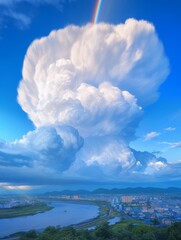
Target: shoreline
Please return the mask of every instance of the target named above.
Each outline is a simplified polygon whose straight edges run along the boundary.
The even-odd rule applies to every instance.
[[[33,205],[18,207],[7,209],[0,209],[0,220],[3,219],[7,219],[23,217],[28,216],[33,216],[37,214],[42,213],[49,211],[53,209],[53,207],[43,204],[39,204],[41,205]]]
[[[86,221],[86,223],[91,221],[91,222],[95,219],[99,217],[100,213],[100,206],[99,206],[95,203],[92,202],[92,203],[84,201],[85,202],[79,201],[61,201],[58,199],[51,199],[53,200],[48,199],[48,202],[46,198],[47,206],[52,209],[46,210],[44,212],[54,209],[56,207],[51,207],[51,205],[50,204],[54,202],[60,202],[68,204],[79,204],[84,205],[82,204],[89,205],[94,205],[98,207],[98,209],[97,216],[95,218],[91,218],[85,221],[80,222],[76,224],[75,225],[75,226],[80,224],[84,224]],[[26,231],[22,231],[18,232],[18,231],[9,235],[6,235],[2,237],[0,237],[1,240],[6,239],[10,240],[11,239],[15,239],[21,236],[22,234],[32,230],[31,228],[30,230]],[[26,217],[38,214],[41,212],[37,212],[34,214],[28,214],[14,217],[4,218],[0,218],[0,220],[3,219],[8,219],[22,217]],[[47,227],[39,229],[35,229],[37,233],[38,232],[42,232],[48,227],[52,225],[50,223]],[[73,225],[75,224],[70,224],[66,226],[64,227],[68,227]],[[60,228],[65,228],[57,225],[56,227],[62,229]]]

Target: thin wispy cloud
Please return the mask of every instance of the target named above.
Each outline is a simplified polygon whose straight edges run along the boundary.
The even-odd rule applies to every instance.
[[[163,153],[163,151],[153,151],[152,154],[159,155]]]
[[[17,27],[21,29],[26,28],[30,25],[33,19],[33,12],[28,11],[28,12],[21,7],[23,5],[21,4],[26,4],[32,7],[39,7],[43,5],[49,5],[56,8],[60,11],[64,10],[63,9],[63,5],[67,2],[69,2],[72,0],[63,1],[65,0],[0,0],[0,27],[3,27],[3,23],[6,19],[6,23],[10,18],[14,22]]]
[[[147,141],[154,139],[158,137],[164,133],[162,132],[160,132],[152,131],[148,133],[144,136],[144,140]],[[164,129],[165,131],[170,132],[174,131],[177,129],[173,127],[168,127]]]
[[[144,140],[147,141],[154,139],[160,136],[160,133],[158,132],[153,131],[148,133],[144,136]]]
[[[0,0],[0,5],[2,6],[11,7],[17,5],[15,4],[27,3],[32,5],[36,5],[34,6],[39,5],[48,4],[53,5],[58,7],[60,6],[61,8],[62,4],[64,4],[66,2],[72,1],[70,0]]]
[[[175,120],[180,120],[181,118],[181,109],[179,108],[172,116],[172,120],[174,121]]]
[[[162,144],[168,145],[172,148],[181,148],[181,141],[177,142],[168,142],[164,141],[159,143]]]
[[[27,28],[31,23],[31,17],[28,16],[22,13],[19,13],[14,11],[10,9],[4,12],[4,17],[6,17],[10,18],[15,21],[16,25],[20,28]]]
[[[4,185],[3,188],[7,190],[16,190],[25,191],[30,190],[33,188],[31,186],[23,185]]]
[[[172,148],[181,148],[181,142],[177,142],[172,144]]]
[[[168,127],[164,129],[167,131],[175,131],[177,129],[174,127]]]

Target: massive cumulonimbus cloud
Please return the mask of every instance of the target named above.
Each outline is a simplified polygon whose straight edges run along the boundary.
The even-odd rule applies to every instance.
[[[77,152],[83,145],[83,140],[77,131],[71,127],[65,126],[55,126],[53,127],[42,127],[35,130],[29,132],[20,139],[13,142],[0,142],[0,165],[10,167],[19,167],[40,168],[38,167],[46,168],[50,168],[61,172],[67,170],[70,166],[75,160],[75,156]]]
[[[83,113],[83,120],[89,117],[89,110],[91,110],[91,114],[92,118],[97,118],[96,113],[85,104],[94,100],[93,105],[99,107],[101,101],[107,96],[99,89],[102,84],[109,83],[108,90],[114,88],[114,93],[110,94],[106,97],[112,104],[111,97],[117,96],[127,92],[135,97],[142,106],[153,102],[158,96],[158,89],[160,85],[166,78],[169,72],[168,65],[168,61],[164,53],[163,47],[157,36],[153,25],[145,21],[137,21],[133,19],[128,19],[125,24],[113,25],[108,24],[88,25],[82,27],[70,26],[60,30],[51,32],[49,36],[35,41],[29,48],[24,61],[23,72],[23,81],[20,83],[18,100],[21,106],[27,113],[36,126],[40,126],[45,124],[58,122],[69,123],[69,116],[77,120],[76,116],[80,117]],[[86,91],[89,96],[82,94],[81,90]],[[129,97],[125,99],[127,101]]]
[[[28,148],[33,149],[35,162],[31,160],[33,168],[39,166],[59,170],[60,176],[82,177],[90,173],[93,180],[97,175],[120,181],[123,175],[128,177],[139,172],[148,175],[167,167],[167,163],[157,158],[153,155],[148,155],[147,165],[142,159],[146,154],[137,154],[129,146],[130,141],[135,140],[135,132],[142,116],[144,107],[157,100],[159,87],[166,78],[169,72],[169,64],[162,45],[156,33],[153,25],[145,21],[138,21],[134,19],[128,19],[124,24],[114,25],[103,23],[94,25],[90,24],[81,27],[75,26],[69,26],[57,31],[53,31],[46,37],[34,41],[30,46],[25,57],[22,74],[23,76],[18,89],[18,100],[22,108],[28,115],[37,129],[15,143],[22,149]],[[27,158],[23,158],[23,162],[27,162]]]
[[[134,139],[135,130],[140,120],[142,113],[142,108],[156,100],[158,96],[158,89],[160,85],[166,78],[169,72],[168,61],[164,53],[163,47],[157,36],[153,25],[145,21],[139,21],[132,19],[128,19],[124,24],[114,25],[102,23],[95,25],[89,24],[83,27],[69,26],[63,29],[51,32],[49,36],[40,39],[33,42],[29,48],[26,55],[23,66],[23,77],[18,90],[18,100],[23,109],[28,115],[36,127],[60,125],[66,125],[76,129],[84,139],[84,145],[77,155],[77,159],[74,164],[79,164],[80,160],[88,166],[98,164],[103,168],[104,174],[108,172],[106,167],[113,170],[113,172],[131,168],[136,162],[135,158],[129,147],[129,142]]]

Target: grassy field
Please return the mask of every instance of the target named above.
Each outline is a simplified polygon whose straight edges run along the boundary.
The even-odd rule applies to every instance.
[[[40,213],[51,210],[53,207],[48,206],[45,204],[38,204],[34,205],[31,205],[27,206],[17,207],[9,209],[0,209],[0,219],[5,218],[12,218],[17,217],[30,215],[34,215],[38,213]]]
[[[120,222],[113,225],[112,228],[114,230],[119,229],[123,228],[122,229],[126,228],[130,225],[135,225],[133,224],[138,225],[142,224],[142,221],[136,220],[127,220],[125,219]]]

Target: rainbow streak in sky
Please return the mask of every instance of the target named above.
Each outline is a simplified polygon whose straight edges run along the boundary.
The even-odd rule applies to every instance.
[[[92,22],[94,24],[96,24],[97,23],[100,10],[101,6],[102,0],[96,0],[96,3],[93,15]]]

